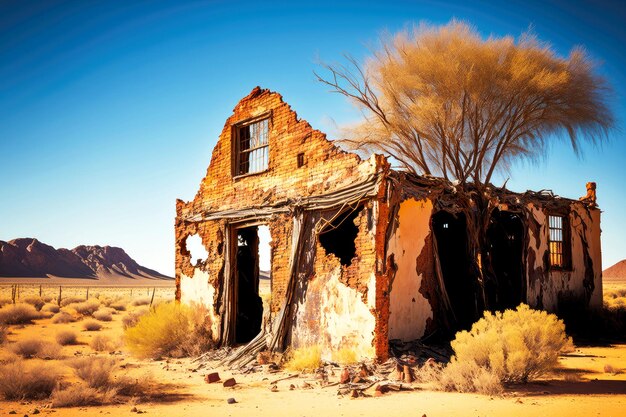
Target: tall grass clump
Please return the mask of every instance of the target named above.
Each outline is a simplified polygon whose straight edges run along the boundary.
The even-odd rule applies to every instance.
[[[56,342],[50,341],[46,341],[32,337],[20,340],[11,346],[11,350],[16,354],[26,359],[35,357],[43,359],[56,359],[60,357],[60,347]]]
[[[149,297],[141,297],[143,298],[138,298],[133,300],[131,303],[132,306],[138,306],[149,305],[151,301],[151,298]]]
[[[9,334],[9,330],[8,326],[4,325],[5,324],[0,324],[0,346],[2,346],[7,340],[7,335]]]
[[[49,303],[45,304],[44,305],[40,311],[43,312],[53,313],[55,314],[59,312],[60,311],[60,307],[56,304]]]
[[[62,308],[71,304],[80,303],[86,301],[86,299],[82,297],[73,296],[69,296],[71,297],[63,298],[59,303]]]
[[[167,356],[184,356],[196,354],[212,347],[212,342],[209,323],[206,314],[199,314],[200,309],[195,309],[183,304],[172,302],[160,304],[151,309],[145,315],[141,316],[135,325],[125,329],[125,343],[130,352],[139,358],[157,358]]]
[[[149,307],[140,307],[128,312],[122,319],[123,328],[126,329],[135,326],[138,322],[141,317],[149,312]]]
[[[76,317],[74,315],[67,311],[61,311],[57,313],[52,317],[52,323],[56,324],[60,324],[74,322],[76,321]]]
[[[32,364],[20,359],[6,364],[0,365],[0,395],[6,400],[24,400],[41,399],[49,397],[52,392],[55,388],[59,379],[60,373],[54,365],[50,364]]]
[[[91,356],[75,359],[69,362],[70,367],[73,368],[75,375],[87,384],[89,387],[102,390],[110,389],[114,387],[113,373],[117,369],[117,365],[114,360],[106,357]]]
[[[101,308],[96,311],[92,314],[92,317],[100,321],[112,321],[112,316],[114,309],[110,309],[105,307],[106,308]]]
[[[40,297],[38,296],[31,296],[23,299],[21,301],[27,304],[34,306],[37,311],[40,311],[43,306],[45,305],[45,301]]]
[[[102,328],[102,324],[95,320],[88,320],[83,323],[83,328],[87,331],[98,331]]]
[[[321,349],[319,345],[314,345],[314,346],[299,348],[291,351],[288,355],[288,359],[284,366],[287,370],[302,372],[313,372],[322,366]]]
[[[0,323],[7,324],[29,324],[33,322],[33,320],[41,318],[41,314],[32,305],[23,303],[14,304],[0,308]]]
[[[84,316],[88,316],[91,315],[100,308],[100,302],[95,299],[90,299],[83,302],[69,304],[67,307],[72,308],[78,313]]]
[[[115,349],[115,346],[112,340],[108,337],[104,335],[97,335],[93,337],[90,343],[90,347],[95,351],[99,352],[106,351],[111,351]]]
[[[443,369],[439,382],[442,388],[446,390],[465,392],[480,392],[488,394],[496,393],[502,390],[502,384],[517,383],[524,383],[537,378],[552,370],[558,363],[559,353],[572,348],[572,340],[566,335],[564,323],[553,314],[531,309],[522,303],[516,310],[507,310],[503,313],[497,312],[493,314],[487,311],[482,318],[472,326],[471,330],[458,332],[451,345],[455,353],[447,367]]]

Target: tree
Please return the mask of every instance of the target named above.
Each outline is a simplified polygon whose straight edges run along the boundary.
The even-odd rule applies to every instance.
[[[328,72],[326,77],[317,74],[318,80],[350,99],[362,112],[364,121],[344,130],[346,137],[342,142],[355,150],[368,152],[379,151],[391,156],[401,167],[416,174],[441,176],[447,180],[458,182],[459,205],[467,217],[469,258],[474,259],[476,284],[482,288],[481,308],[490,306],[485,294],[485,282],[497,287],[497,279],[490,264],[486,235],[493,209],[488,191],[496,170],[507,169],[512,161],[525,158],[536,159],[544,155],[549,141],[567,137],[576,153],[582,141],[597,142],[607,138],[615,120],[607,100],[610,90],[606,82],[594,72],[594,65],[582,48],[574,48],[567,58],[558,57],[551,47],[527,33],[516,40],[510,37],[484,39],[466,23],[454,21],[442,27],[423,25],[383,39],[381,48],[362,64],[348,56],[348,65],[323,65]]]

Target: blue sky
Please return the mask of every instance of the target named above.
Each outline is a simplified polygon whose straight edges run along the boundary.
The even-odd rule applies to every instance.
[[[584,146],[582,159],[575,156],[566,142],[554,144],[545,160],[538,164],[521,163],[514,166],[507,186],[516,191],[547,189],[574,199],[584,194],[586,181],[597,181],[599,203],[603,211],[603,262],[605,268],[626,257],[626,192],[626,146],[624,135],[626,83],[625,75],[626,9],[623,2],[457,1],[316,2],[309,4],[294,2],[166,1],[58,1],[0,0],[0,240],[33,236],[56,247],[73,247],[82,243],[121,246],[141,264],[171,275],[174,270],[174,234],[175,198],[192,199],[207,168],[214,144],[236,102],[257,85],[278,91],[292,107],[315,127],[332,134],[334,125],[352,121],[359,117],[347,101],[316,82],[313,73],[319,59],[329,62],[341,61],[344,52],[364,58],[384,30],[395,32],[417,21],[445,24],[453,17],[472,23],[484,35],[519,35],[531,26],[539,38],[550,43],[563,56],[574,46],[581,45],[601,64],[599,71],[614,87],[613,103],[619,127],[602,147]]]

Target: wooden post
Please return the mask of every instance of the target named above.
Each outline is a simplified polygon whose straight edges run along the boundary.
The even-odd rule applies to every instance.
[[[150,307],[152,307],[153,302],[155,294],[155,288],[153,288],[153,291],[150,303]],[[148,287],[148,291],[149,293],[149,289]]]
[[[42,285],[40,285],[39,288],[39,296],[41,299],[42,295]]]
[[[16,284],[12,285],[12,303],[15,304],[16,302]]]
[[[60,305],[62,298],[62,286],[59,286],[59,293],[57,301],[59,308],[60,306]]]
[[[86,294],[86,300],[90,299],[89,298],[89,287],[87,287]]]

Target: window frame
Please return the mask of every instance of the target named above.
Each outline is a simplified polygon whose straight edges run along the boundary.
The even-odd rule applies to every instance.
[[[270,135],[272,127],[272,112],[270,111],[238,122],[232,125],[231,129],[232,147],[231,170],[232,178],[236,179],[259,174],[269,171]],[[268,124],[267,131],[267,143],[264,145],[241,151],[241,129],[266,120]],[[258,171],[241,173],[241,157],[242,153],[249,154],[257,150],[264,149],[262,148],[267,148],[267,166],[263,169]]]
[[[547,217],[548,239],[548,265],[550,270],[559,270],[564,271],[571,270],[572,261],[571,258],[571,235],[569,217],[569,213],[557,212],[550,212]],[[560,254],[557,252],[553,252],[552,242],[556,243],[560,243],[561,249]],[[557,256],[560,255],[561,259],[560,264],[553,264],[553,256]],[[557,234],[560,230],[561,240],[553,240],[553,231]],[[560,219],[560,228],[551,220],[554,219]]]

